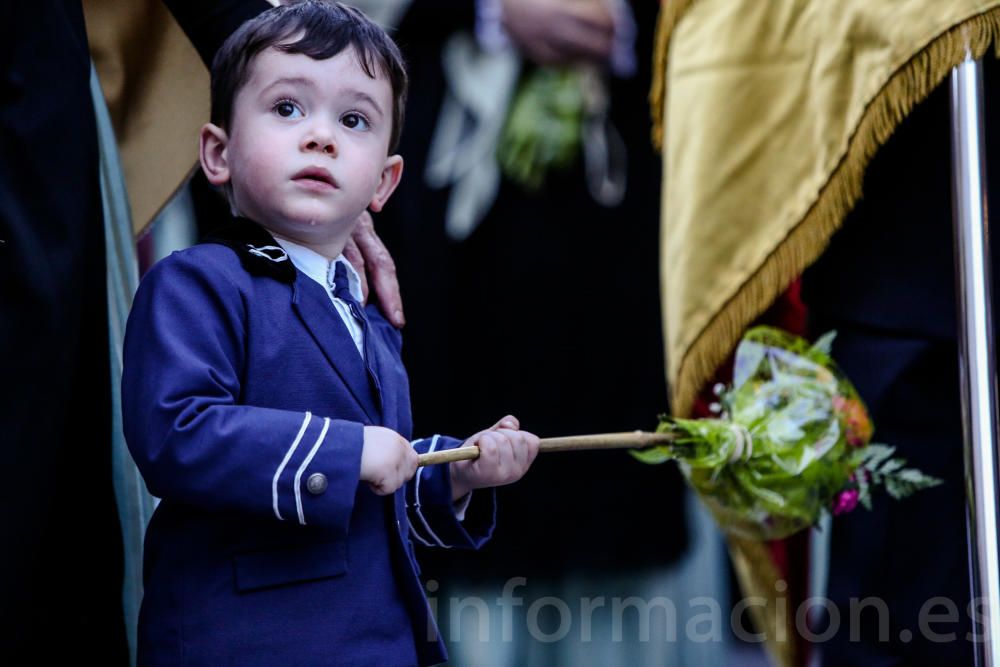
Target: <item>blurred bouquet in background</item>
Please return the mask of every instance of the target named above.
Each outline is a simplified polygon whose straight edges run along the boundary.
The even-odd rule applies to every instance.
[[[579,155],[584,112],[584,79],[580,69],[535,67],[520,82],[508,115],[498,148],[498,159],[506,176],[527,189],[536,190],[541,187],[548,171],[568,168]]]
[[[627,176],[627,150],[619,132],[609,120],[610,108],[608,74],[600,67],[581,65],[557,67],[532,66],[526,69],[517,86],[498,144],[497,157],[501,170],[508,179],[529,191],[540,190],[549,174],[570,169],[582,156],[588,191],[597,203],[608,207],[618,205],[624,196]]]
[[[870,509],[872,489],[883,488],[892,498],[901,499],[941,481],[906,466],[904,460],[893,456],[895,448],[870,442],[874,428],[865,407],[850,381],[839,371],[829,353],[835,334],[826,334],[814,344],[773,328],[760,326],[749,331],[738,346],[735,357],[732,387],[717,386],[718,403],[713,406],[717,419],[679,419],[663,417],[658,430],[677,437],[672,444],[632,452],[635,457],[648,464],[677,460],[684,475],[725,532],[742,537],[764,540],[781,539],[815,524],[824,512],[846,513],[860,504]]]

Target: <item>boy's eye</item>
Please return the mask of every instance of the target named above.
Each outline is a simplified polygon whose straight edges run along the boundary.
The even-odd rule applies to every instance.
[[[369,124],[366,118],[357,113],[351,112],[344,115],[341,121],[344,125],[346,127],[350,129],[358,129],[365,130],[369,128]]]
[[[275,104],[273,111],[283,118],[296,118],[303,117],[304,115],[300,108],[295,103],[288,100],[282,100]]]

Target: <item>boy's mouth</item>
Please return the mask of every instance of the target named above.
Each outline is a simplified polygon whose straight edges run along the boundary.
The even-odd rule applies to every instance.
[[[320,167],[307,167],[294,175],[292,180],[299,182],[307,186],[314,187],[318,186],[323,188],[327,187],[336,188],[337,184],[328,170]]]

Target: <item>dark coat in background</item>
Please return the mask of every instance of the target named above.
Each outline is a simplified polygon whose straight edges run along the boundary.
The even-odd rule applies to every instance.
[[[43,0],[29,3],[5,2],[0,9],[0,348],[0,421],[3,479],[0,508],[0,664],[71,663],[85,655],[105,665],[124,664],[128,658],[122,607],[122,548],[111,478],[111,411],[104,246],[96,128],[89,85],[90,57],[81,8],[78,2]],[[167,3],[207,60],[235,26],[268,6],[263,2],[174,0]]]
[[[833,354],[869,407],[875,426],[874,440],[892,445],[911,464],[945,482],[899,503],[881,495],[875,499],[873,512],[857,511],[834,520],[829,597],[841,608],[842,630],[820,647],[827,665],[913,665],[972,664],[972,645],[965,637],[972,628],[968,607],[970,592],[963,478],[963,442],[959,394],[956,298],[952,222],[949,87],[946,81],[909,115],[868,167],[863,196],[821,259],[804,275],[803,290],[814,334],[833,329],[838,331]],[[1000,67],[989,55],[985,60],[987,187],[991,199],[1000,191],[1000,133],[990,122],[1000,107]],[[876,596],[886,602],[890,621],[888,639],[878,640],[879,626],[872,617],[857,625],[861,641],[849,641],[850,599]],[[920,609],[934,597],[948,598],[958,611],[954,621],[934,622],[930,627],[939,635],[955,634],[953,641],[934,641],[919,630]],[[931,607],[930,614],[949,614],[946,607]],[[899,639],[906,630],[911,640]],[[994,260],[999,247],[993,240]]]

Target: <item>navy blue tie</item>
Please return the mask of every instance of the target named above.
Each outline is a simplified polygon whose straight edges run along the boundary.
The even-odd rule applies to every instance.
[[[363,330],[366,330],[368,322],[363,308],[350,291],[349,284],[349,280],[346,266],[344,262],[339,261],[335,263],[334,288],[334,296],[348,305],[353,315],[361,323]]]
[[[351,292],[349,288],[349,282],[346,264],[341,261],[335,263],[334,286],[334,296],[346,304],[349,308],[351,313],[358,322],[362,329],[362,345],[363,355],[367,361],[370,357],[368,336],[369,323],[364,309]]]
[[[380,382],[374,364],[374,352],[371,346],[373,344],[369,335],[370,331],[369,322],[364,309],[351,292],[349,288],[349,282],[346,264],[342,261],[338,261],[335,266],[334,281],[334,296],[338,299],[347,304],[352,314],[359,323],[362,329],[362,342],[363,356],[368,373],[378,396],[381,392]]]

